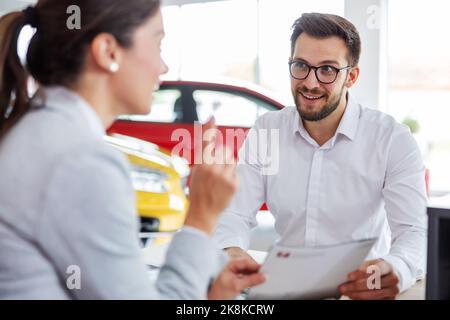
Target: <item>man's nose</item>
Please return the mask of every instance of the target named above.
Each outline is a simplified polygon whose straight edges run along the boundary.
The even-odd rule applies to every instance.
[[[302,81],[304,86],[310,90],[321,87],[320,86],[320,82],[319,82],[313,69],[311,69],[307,77]]]

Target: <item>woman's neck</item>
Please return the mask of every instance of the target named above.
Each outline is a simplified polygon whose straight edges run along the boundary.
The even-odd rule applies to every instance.
[[[113,97],[109,88],[100,81],[95,83],[95,85],[89,85],[89,81],[78,82],[78,83],[68,87],[68,88],[76,93],[82,97],[89,105],[94,111],[97,115],[104,126],[105,130],[109,128],[115,120],[120,113],[117,108],[115,108],[116,103],[114,101]]]

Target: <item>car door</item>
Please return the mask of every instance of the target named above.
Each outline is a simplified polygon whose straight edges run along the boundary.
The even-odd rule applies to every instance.
[[[254,124],[258,118],[267,112],[280,109],[279,108],[263,100],[245,89],[241,89],[228,87],[218,88],[196,87],[193,93],[193,97],[196,102],[197,115],[200,122],[204,122],[213,115],[220,133],[216,143],[221,144],[225,144],[233,151],[236,158],[238,151],[246,137],[248,131]]]

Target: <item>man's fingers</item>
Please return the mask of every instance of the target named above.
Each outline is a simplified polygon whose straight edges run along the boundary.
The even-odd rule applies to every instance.
[[[393,299],[399,293],[398,284],[399,280],[396,274],[394,273],[391,265],[382,259],[378,259],[376,260],[367,261],[358,269],[348,274],[348,278],[350,281],[339,286],[339,290],[342,294],[347,296],[351,299]],[[369,278],[373,276],[375,272],[372,270],[378,270],[377,274],[381,276],[379,280],[380,289],[374,288],[369,290],[369,286],[377,285],[377,279],[372,283],[368,284]]]
[[[399,291],[397,287],[392,287],[388,288],[379,290],[369,290],[365,291],[353,292],[346,294],[350,299],[359,300],[381,299],[392,299],[396,296],[398,295]]]
[[[365,291],[369,290],[367,282],[368,278],[368,277],[361,279],[351,282],[349,282],[338,287],[341,293],[342,294],[346,294],[349,292]],[[390,287],[395,286],[397,285],[399,281],[397,276],[393,273],[389,273],[391,274],[381,277],[380,282],[380,288],[386,288]]]
[[[391,265],[384,260],[382,259],[374,259],[376,260],[371,260],[364,262],[358,270],[360,271],[367,272],[367,271],[370,267],[374,268],[378,268],[382,275],[388,274],[392,272],[393,270]]]
[[[395,286],[397,286],[399,282],[399,280],[397,276],[392,272],[391,273],[381,278],[381,287],[384,288]]]
[[[379,260],[373,260],[365,262],[359,269],[352,272],[348,274],[348,279],[351,281],[369,277],[372,273],[373,275],[373,270],[377,269],[381,275],[386,275],[392,273],[392,268],[388,263],[381,259],[377,259]]]
[[[346,294],[350,292],[365,291],[369,290],[367,282],[369,278],[367,277],[368,278],[361,279],[343,284],[339,286],[339,290],[342,294]],[[391,273],[385,276],[381,277],[380,282],[380,288],[388,288],[392,287],[397,286],[397,285],[399,281],[398,277],[392,272]],[[372,290],[380,290],[376,288]]]
[[[373,260],[369,260],[364,262],[358,270],[362,271],[366,271],[369,266],[371,265],[375,265],[381,260],[379,259],[375,259]]]
[[[351,281],[356,281],[360,279],[364,279],[370,276],[370,274],[369,274],[365,271],[360,270],[356,270],[348,274],[348,279]]]

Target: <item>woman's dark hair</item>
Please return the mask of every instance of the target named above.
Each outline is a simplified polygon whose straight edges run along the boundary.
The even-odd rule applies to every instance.
[[[30,75],[41,85],[47,86],[54,85],[68,86],[76,80],[82,70],[89,45],[96,36],[101,33],[108,33],[114,36],[120,45],[128,49],[132,44],[132,35],[134,30],[156,13],[160,6],[160,0],[39,0],[35,7],[30,7],[23,11],[9,13],[0,18],[0,138],[27,112],[30,107],[27,83]],[[27,23],[37,28],[30,42],[26,59],[26,68],[21,64],[17,51],[17,42],[21,30]],[[76,5],[79,9],[81,23],[80,28],[69,28],[68,23],[73,13],[69,8]]]
[[[345,43],[349,53],[348,58],[350,65],[354,66],[358,65],[361,51],[361,42],[359,34],[355,26],[351,22],[340,16],[331,14],[315,13],[305,13],[295,21],[292,27],[291,44],[291,55],[293,55],[297,38],[304,32],[310,36],[319,39],[323,39],[336,36],[342,39]]]

